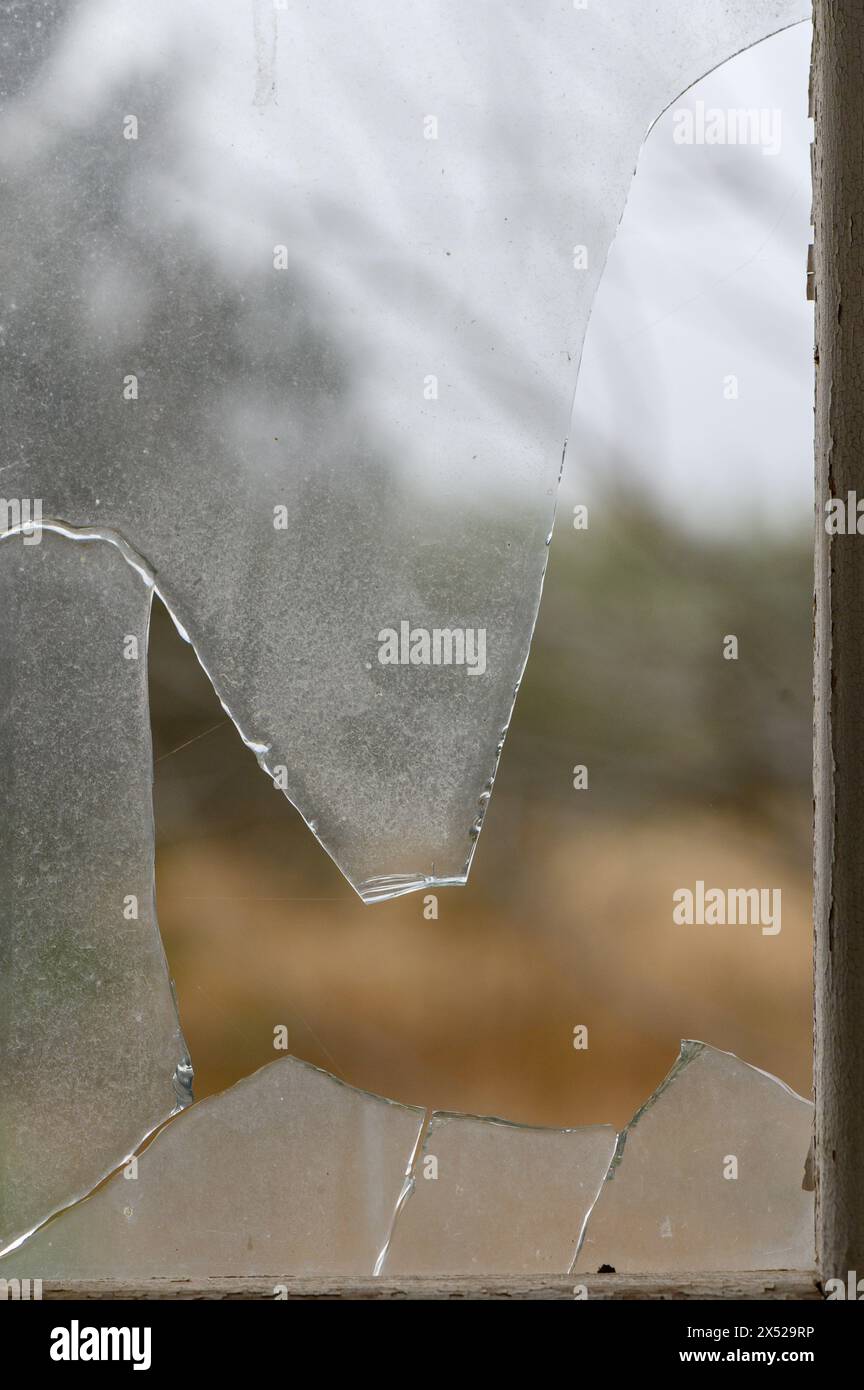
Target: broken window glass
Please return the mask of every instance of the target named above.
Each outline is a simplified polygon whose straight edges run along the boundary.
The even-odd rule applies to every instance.
[[[425,1112],[364,1093],[290,1056],[272,1063],[223,1094],[199,1102],[165,1127],[139,1155],[90,1198],[60,1215],[0,1265],[21,1277],[28,1268],[44,1279],[193,1277],[221,1273],[274,1276],[309,1273],[371,1274],[387,1239],[394,1209],[423,1127]]]
[[[668,0],[654,5],[571,3],[415,7],[384,0],[362,7],[347,39],[343,7],[257,3],[73,0],[62,9],[41,1],[2,12],[0,158],[6,199],[4,301],[5,529],[16,530],[28,497],[67,539],[45,533],[26,569],[19,539],[3,542],[4,581],[16,591],[4,618],[4,756],[14,817],[4,820],[10,1044],[4,1060],[4,1102],[20,1138],[4,1146],[4,1207],[10,1239],[86,1193],[188,1096],[190,1072],[154,924],[144,661],[118,693],[111,659],[117,630],[146,644],[148,583],[155,583],[245,742],[367,902],[466,877],[537,613],[569,407],[587,317],[645,128],[686,85],[742,47],[808,14],[806,0]],[[438,1265],[481,1258],[482,1230],[455,1244],[429,1240],[424,1215],[433,1196],[405,1186],[420,1119],[400,1106],[398,1144],[371,1139],[356,1210],[338,1207],[349,1238],[320,1239],[321,1259],[351,1271],[387,1255]],[[126,1173],[36,1237],[62,1255],[61,1231],[82,1228],[65,1266],[108,1275],[106,1250],[117,1250],[116,1270],[151,1268],[168,1238],[151,1210],[131,1246],[117,1218],[97,1271],[83,1233],[135,1178]],[[172,1122],[141,1158],[159,1190],[215,1114],[235,1114],[232,1091]],[[436,1133],[466,1157],[503,1136],[563,1152],[565,1141],[465,1117],[436,1119]],[[282,1252],[287,1270],[309,1269],[309,1228],[280,1224],[269,1195],[250,1236]],[[203,1245],[186,1240],[196,1270],[235,1267],[239,1233],[203,1227]],[[340,1105],[316,1083],[316,1098],[292,1084],[299,1129],[311,1112],[336,1146]],[[581,1176],[568,1196],[559,1246],[537,1229],[542,1260],[558,1261],[588,1203]],[[253,1077],[240,1099],[277,1130],[282,1102]],[[55,1010],[42,1063],[20,1060],[45,1011]],[[208,1207],[227,1170],[194,1169],[195,1197]],[[506,1211],[518,1176],[501,1143],[499,1197]],[[322,1223],[335,1220],[342,1189],[324,1184]],[[297,1138],[297,1169],[314,1181],[316,1158]],[[127,897],[141,914],[106,930]]]
[[[387,1275],[407,1274],[530,1273],[568,1271],[575,1255],[587,1215],[595,1201],[615,1149],[616,1134],[612,1127],[601,1125],[569,1130],[531,1128],[470,1116],[434,1114],[431,1121],[380,1272]]]
[[[575,1267],[580,1272],[600,1271],[669,1273],[708,1268],[731,1271],[772,1269],[809,1270],[815,1266],[813,1194],[807,1167],[813,1128],[813,1106],[775,1078],[723,1051],[688,1040],[671,1071],[621,1135],[617,1154],[590,1219]]]
[[[33,527],[0,543],[0,731],[4,770],[0,782],[0,920],[0,1249],[27,1232],[64,1204],[84,1195],[140,1144],[144,1136],[190,1099],[191,1070],[154,913],[150,733],[147,708],[146,650],[151,588],[113,545],[75,541]]]
[[[46,518],[117,532],[148,564],[246,742],[366,900],[466,878],[537,612],[575,376],[588,314],[646,128],[683,88],[746,45],[808,14],[807,0],[622,0],[413,5],[381,0],[354,9],[348,34],[344,6],[168,0],[73,0],[62,8],[43,0],[6,14],[0,75],[8,96],[0,119],[7,304],[4,410],[8,454],[4,487],[42,500]]]
[[[808,1162],[813,1107],[772,1077],[730,1055],[696,1042],[685,1042],[673,1069],[619,1137],[609,1125],[555,1131],[464,1115],[433,1114],[427,1128],[423,1111],[359,1091],[292,1057],[273,1063],[222,1094],[200,1102],[168,1123],[143,1151],[91,1197],[58,1216],[0,1264],[0,1277],[39,1277],[47,1280],[181,1278],[224,1272],[262,1276],[316,1274],[525,1274],[603,1271],[664,1273],[710,1268],[728,1271],[813,1268],[813,1197]]]

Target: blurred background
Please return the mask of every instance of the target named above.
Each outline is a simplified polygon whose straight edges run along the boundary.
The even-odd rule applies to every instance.
[[[593,314],[582,365],[540,618],[468,886],[437,891],[437,917],[421,894],[364,907],[289,804],[257,767],[162,607],[155,604],[150,654],[155,770],[158,913],[201,1099],[274,1059],[274,1029],[287,1028],[289,1050],[352,1083],[402,1101],[550,1125],[626,1121],[669,1070],[682,1037],[697,1037],[775,1073],[806,1096],[810,1093],[812,317],[804,296],[809,222],[809,133],[806,113],[809,29],[800,25],[727,64],[681,98],[650,131]],[[753,926],[683,927],[672,924],[672,892],[701,880],[717,888],[780,887],[783,931],[769,938]],[[675,144],[674,112],[697,104],[781,112],[781,149]],[[739,660],[722,659],[726,634],[739,638]],[[588,789],[573,789],[575,766],[588,767]],[[588,529],[572,525],[576,505],[588,506]],[[588,1049],[572,1046],[577,1026],[588,1027]]]

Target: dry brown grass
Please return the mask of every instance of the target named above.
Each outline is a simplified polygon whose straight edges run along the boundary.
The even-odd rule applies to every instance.
[[[273,1028],[287,1025],[290,1050],[363,1087],[406,1101],[542,1124],[624,1123],[667,1071],[682,1037],[698,1037],[775,1073],[806,1095],[810,1084],[810,875],[807,855],[794,856],[772,831],[706,810],[634,821],[608,820],[574,836],[528,823],[521,846],[532,891],[495,893],[498,853],[479,854],[468,887],[439,892],[439,920],[425,921],[419,896],[364,908],[305,833],[288,859],[234,840],[177,843],[162,852],[158,885],[160,918],[197,1074],[197,1096],[221,1089],[274,1057]],[[676,927],[671,918],[673,888],[693,883],[696,875],[719,887],[778,886],[783,894],[782,933],[768,938],[753,926]],[[589,1050],[573,1050],[573,1027],[589,1026]],[[795,842],[806,846],[807,826],[795,825]]]

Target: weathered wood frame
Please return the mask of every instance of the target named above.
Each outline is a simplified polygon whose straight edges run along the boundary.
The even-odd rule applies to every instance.
[[[815,1276],[781,1272],[716,1274],[702,1272],[672,1276],[634,1275],[471,1277],[298,1277],[292,1278],[230,1277],[201,1280],[154,1279],[141,1284],[91,1281],[45,1287],[44,1299],[87,1300],[273,1301],[276,1285],[288,1291],[282,1295],[290,1301],[427,1301],[472,1300],[569,1301],[586,1296],[589,1301],[818,1300],[822,1297]]]
[[[816,479],[814,740],[815,1042],[817,1257],[822,1276],[844,1278],[850,1270],[864,1271],[864,846],[860,840],[864,802],[864,537],[826,534],[825,501],[855,492],[864,498],[864,3],[860,0],[814,0],[814,38],[810,108],[815,120],[813,164],[815,246],[813,260],[816,306]]]

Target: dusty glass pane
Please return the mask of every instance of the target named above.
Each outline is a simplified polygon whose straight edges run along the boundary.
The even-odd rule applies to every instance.
[[[271,1064],[226,1092],[198,1103],[166,1126],[138,1158],[136,1167],[117,1175],[92,1197],[56,1219],[0,1265],[6,1276],[113,1278],[197,1276],[219,1273],[271,1275],[371,1273],[387,1238],[393,1213],[424,1121],[424,1112],[361,1092],[292,1057]]]
[[[91,1188],[137,1147],[147,1133],[189,1098],[191,1074],[154,913],[150,732],[147,712],[146,641],[151,589],[113,547],[103,542],[83,543],[38,531],[0,541],[0,1013],[0,1248]]]
[[[703,1037],[758,1063],[807,1096],[811,1074],[812,427],[812,310],[800,291],[809,233],[808,25],[800,24],[735,58],[676,100],[647,137],[592,311],[542,604],[504,758],[468,884],[438,893],[438,919],[430,923],[415,893],[368,912],[246,749],[160,603],[154,604],[149,663],[154,734],[159,922],[178,988],[200,1096],[223,1090],[273,1058],[270,1020],[288,1025],[291,1052],[369,1091],[433,1108],[558,1128],[608,1121],[622,1128],[664,1075],[683,1037]],[[748,931],[682,930],[671,919],[671,889],[699,877],[709,883],[777,885],[782,891],[782,932],[755,948]],[[675,143],[682,108],[782,110],[781,152],[766,158],[758,145],[683,147]],[[598,1024],[589,1053],[573,1054],[573,1024]],[[720,636],[729,630],[741,636],[741,661],[720,661]],[[739,401],[722,399],[723,373],[734,368],[742,381]],[[579,533],[570,522],[577,501],[590,505],[590,529]],[[780,530],[764,509],[773,494],[791,520]],[[591,772],[588,790],[574,789],[575,762]]]
[[[678,1062],[622,1135],[623,1144],[589,1221],[575,1270],[594,1273],[604,1265],[618,1272],[671,1272],[704,1269],[732,1270],[809,1270],[815,1266],[813,1196],[807,1163],[812,1134],[813,1106],[776,1079],[729,1054],[696,1042],[683,1042]]]
[[[149,564],[245,739],[365,899],[466,876],[536,615],[575,376],[587,315],[646,127],[683,88],[737,50],[810,12],[807,0],[606,0],[602,3],[366,0],[347,13],[342,3],[237,5],[233,0],[72,0],[63,7],[40,0],[4,13],[0,82],[8,96],[0,119],[8,357],[3,406],[10,452],[3,486],[43,500],[46,514],[79,526],[114,528]]]
[[[567,1271],[571,1266],[587,1214],[596,1198],[615,1150],[616,1132],[610,1125],[568,1130],[531,1128],[470,1116],[434,1114],[414,1171],[412,1191],[400,1210],[387,1256],[380,1271],[384,1274],[534,1273]]]
[[[156,567],[159,585],[248,743],[366,900],[465,877],[536,612],[568,405],[586,316],[645,125],[689,80],[745,43],[805,13],[805,4],[721,0],[492,6],[361,4],[347,40],[342,6],[128,3],[73,0],[60,10],[37,2],[2,13],[0,159],[7,202],[4,409],[8,430],[3,486],[40,498],[45,515],[123,539],[127,559]],[[316,1171],[299,1139],[297,1190],[323,1202],[324,1238],[292,1204],[273,1218],[278,1181],[260,1179],[255,1213],[239,1203],[246,1229],[205,1225],[228,1179],[242,1186],[253,1141],[232,1170],[218,1123],[204,1148],[225,1148],[226,1166],[205,1162],[185,1259],[201,1273],[254,1265],[275,1231],[289,1271],[367,1268],[386,1233],[420,1121],[411,1110],[411,1144],[348,1175],[362,1193],[356,1214],[348,1180],[308,1192],[302,1180]],[[18,837],[35,832],[8,903],[11,951],[19,947],[38,877],[63,871],[69,818],[82,836],[69,862],[82,875],[107,834],[83,739],[51,821],[38,807],[45,780],[9,779]],[[140,1208],[110,1206],[131,1172],[33,1240],[69,1273],[175,1272],[178,1260],[151,1202],[133,1239],[125,1228]],[[125,623],[126,609],[89,601],[80,628],[66,621],[49,650],[21,621],[3,647],[25,676],[46,716],[70,728],[100,669],[86,666],[91,622],[142,635],[147,619]],[[470,1188],[476,1151],[497,1177],[491,1203],[531,1205],[489,1121],[437,1116]],[[454,1232],[448,1220],[462,1196],[452,1193],[445,1233],[423,1219],[430,1197],[412,1196],[418,1254],[432,1268],[471,1259],[485,1232]],[[316,1075],[313,1096],[299,1087],[298,1124],[321,1120],[318,1149],[342,1143],[337,1082]],[[160,1193],[177,1167],[208,1111],[171,1125],[153,1147]],[[120,1048],[112,1098],[138,1143],[139,1073]],[[75,1119],[93,1147],[79,1193],[129,1150],[88,1124],[87,1107]],[[545,1199],[536,1210],[541,1242],[531,1256],[527,1226],[502,1260],[561,1260]],[[35,585],[20,596],[28,624],[60,622],[69,593]],[[149,855],[134,790],[132,812],[116,793],[107,829]],[[245,1082],[257,1125],[279,1125],[283,1096]],[[88,1014],[99,1052],[127,1008],[113,1004],[103,1027],[101,992]],[[91,1041],[80,1018],[63,1037],[65,1076]],[[123,699],[102,715],[99,689],[91,737],[114,738]],[[90,1222],[102,1222],[117,1269],[96,1262]],[[40,985],[55,926],[24,960]],[[31,1188],[52,1194],[53,1132]],[[114,885],[136,858],[109,851]],[[11,701],[7,737],[18,738],[22,702]],[[81,1081],[99,1088],[103,1074],[88,1056]],[[127,963],[113,937],[107,957],[118,975]],[[162,1056],[158,1022],[143,1051]],[[181,1056],[173,1074],[181,1094],[188,1069]],[[135,1001],[148,1000],[132,958]],[[67,650],[80,669],[58,679]],[[141,710],[122,731],[137,740]],[[42,1129],[53,1121],[49,1086]],[[52,839],[37,862],[44,826]]]

